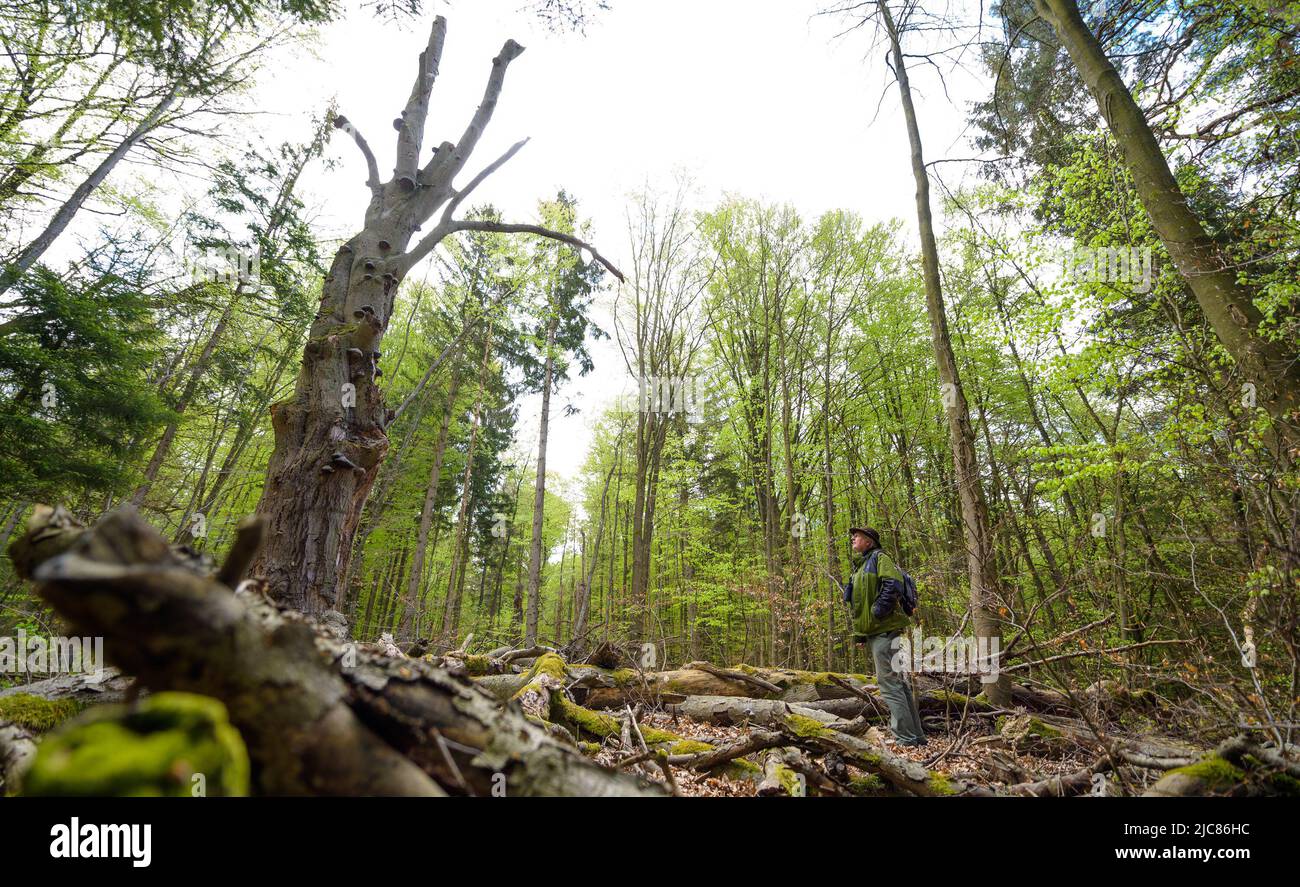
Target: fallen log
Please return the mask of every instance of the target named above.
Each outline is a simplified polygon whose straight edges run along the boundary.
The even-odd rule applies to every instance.
[[[802,747],[816,753],[837,755],[847,764],[877,775],[897,790],[910,794],[929,797],[968,796],[990,796],[994,794],[991,790],[949,776],[939,771],[931,771],[915,761],[893,754],[882,743],[870,741],[826,726],[818,721],[791,713],[780,728]]]
[[[28,684],[0,690],[0,698],[27,693],[47,700],[71,699],[83,705],[124,702],[132,690],[133,680],[114,668],[104,668],[101,673],[78,673],[62,674]]]
[[[688,696],[664,699],[663,709],[669,713],[720,726],[755,724],[770,726],[788,706],[811,718],[826,715],[846,721],[863,718],[875,723],[889,723],[889,714],[886,703],[872,690],[865,700],[857,697],[799,702],[785,702],[778,699],[726,696]],[[952,698],[959,695],[940,690],[922,692],[917,697],[918,706],[923,713],[931,714],[947,711],[960,714],[962,703]],[[986,703],[968,699],[971,712],[989,713],[995,710]]]
[[[1066,797],[1075,796],[1093,791],[1096,784],[1094,780],[1095,775],[1106,771],[1110,768],[1103,762],[1099,761],[1091,767],[1065,776],[1058,776],[1036,781],[1019,783],[1008,787],[1006,793],[1014,796],[1037,797]]]
[[[770,796],[804,796],[805,790],[800,774],[796,773],[787,763],[779,750],[771,748],[764,757],[764,772],[756,793],[761,797]]]
[[[528,720],[516,706],[503,708],[463,675],[414,659],[385,657],[320,631],[302,614],[276,610],[253,582],[242,583],[239,594],[178,558],[163,538],[129,509],[110,513],[93,530],[83,531],[62,511],[41,507],[34,512],[14,560],[36,580],[38,593],[81,633],[105,637],[106,657],[152,690],[176,689],[211,696],[223,701],[249,749],[257,789],[263,794],[370,795],[488,794],[498,789],[512,795],[662,795],[663,789],[599,767]]]
[[[1266,747],[1237,736],[1223,741],[1215,750],[1193,763],[1170,770],[1142,794],[1146,797],[1224,796],[1231,797],[1274,796],[1300,796],[1300,764],[1284,757],[1274,749]]]

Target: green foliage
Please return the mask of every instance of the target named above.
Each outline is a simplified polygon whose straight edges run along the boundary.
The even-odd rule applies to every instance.
[[[7,293],[11,314],[0,337],[0,460],[0,497],[57,500],[73,494],[122,490],[132,476],[125,459],[130,441],[156,428],[167,416],[154,388],[147,381],[147,373],[161,340],[153,324],[149,298],[134,281],[109,273],[97,277],[84,273],[64,277],[37,267]]]

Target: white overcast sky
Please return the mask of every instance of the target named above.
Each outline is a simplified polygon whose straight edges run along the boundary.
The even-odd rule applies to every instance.
[[[627,255],[626,196],[648,182],[669,186],[676,170],[688,172],[700,188],[700,209],[728,194],[793,204],[807,219],[837,207],[857,211],[868,223],[895,217],[914,223],[914,192],[896,89],[887,90],[883,56],[862,31],[836,40],[843,23],[814,16],[822,4],[796,0],[614,0],[583,35],[550,33],[515,0],[463,0],[430,8],[420,20],[397,25],[356,11],[324,30],[312,54],[281,52],[260,76],[251,101],[262,114],[250,121],[270,139],[303,138],[307,119],[332,99],[372,144],[385,177],[393,164],[393,121],[404,102],[435,10],[449,18],[445,50],[431,108],[425,146],[457,139],[480,98],[491,60],[508,36],[527,48],[511,66],[495,116],[468,167],[475,171],[525,135],[532,140],[511,162],[482,185],[474,197],[496,204],[510,220],[533,221],[536,202],[562,187],[578,199],[581,212],[593,221],[595,244],[617,264]],[[554,404],[547,469],[571,478],[585,458],[592,419],[621,390],[635,390],[611,341],[593,347],[597,371],[562,388]],[[966,104],[985,88],[961,70],[949,76],[947,96],[933,72],[918,67],[912,72],[928,160],[974,154],[964,141]],[[352,234],[365,208],[364,164],[350,140],[334,138],[329,153],[342,164],[305,182],[329,233]],[[530,398],[521,412],[520,445],[534,448],[539,398]],[[567,402],[581,406],[581,413],[566,419],[557,408]],[[596,320],[612,333],[607,309]]]

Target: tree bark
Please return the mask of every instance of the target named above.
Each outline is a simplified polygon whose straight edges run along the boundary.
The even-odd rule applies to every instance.
[[[1001,649],[1001,625],[998,615],[998,593],[987,508],[981,481],[969,411],[949,334],[941,285],[939,257],[931,215],[928,175],[923,158],[921,139],[899,34],[886,0],[876,0],[890,43],[890,51],[906,122],[914,178],[924,280],[933,347],[941,381],[967,553],[973,628],[977,637],[989,639],[990,649]],[[1005,677],[985,688],[991,702],[1002,707],[1010,701]]]

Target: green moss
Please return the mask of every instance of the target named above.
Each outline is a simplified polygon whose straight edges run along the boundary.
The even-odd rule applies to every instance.
[[[851,778],[849,785],[850,791],[856,795],[869,796],[888,792],[888,788],[882,779],[877,774],[866,774]]]
[[[552,720],[570,727],[576,731],[601,738],[618,737],[621,733],[621,723],[614,717],[591,710],[572,702],[559,691],[551,694],[551,712]]]
[[[1014,739],[1018,739],[1031,736],[1047,739],[1058,739],[1064,736],[1061,730],[1037,718],[1030,716],[1004,716],[996,717],[995,724],[999,733],[1005,732],[1009,727]]]
[[[762,767],[744,758],[738,758],[727,762],[717,769],[718,773],[732,779],[746,779],[750,780],[761,779],[764,772]]]
[[[135,708],[122,705],[95,706],[46,737],[23,781],[23,794],[37,796],[192,796],[201,784],[205,795],[245,795],[248,791],[249,765],[246,750],[239,733],[228,721],[225,707],[217,700],[191,694],[167,692],[148,697]]]
[[[467,674],[471,676],[482,676],[489,673],[491,660],[486,655],[469,655],[464,659],[464,663]]]
[[[595,756],[601,751],[602,747],[600,744],[592,742],[580,740],[578,746],[582,753],[589,756]]]
[[[1181,774],[1201,781],[1211,788],[1230,788],[1246,780],[1246,773],[1223,758],[1216,755],[1211,755],[1190,765],[1170,771],[1171,774]]]
[[[566,677],[564,660],[558,654],[547,652],[535,660],[526,675],[527,681],[531,681],[538,676],[544,674],[562,680]]]
[[[1280,772],[1272,772],[1267,775],[1264,780],[1271,790],[1279,794],[1289,796],[1300,796],[1300,781],[1286,773]]]
[[[647,745],[654,745],[681,741],[682,737],[674,733],[652,727],[641,727],[641,734]]]
[[[698,754],[714,750],[714,746],[709,743],[687,739],[682,739],[673,743],[669,748],[669,754],[676,755]]]
[[[84,708],[84,704],[69,698],[51,700],[30,694],[15,694],[10,696],[0,697],[0,722],[9,722],[34,732],[42,733],[52,729],[78,713]]]
[[[813,718],[802,715],[792,713],[785,716],[785,723],[798,737],[807,739],[824,737],[830,735],[831,731],[821,723]]]
[[[928,784],[931,791],[935,794],[949,796],[955,794],[956,790],[947,774],[941,771],[931,771],[931,773]]]
[[[930,698],[943,702],[955,707],[963,708],[969,705],[973,702],[972,698],[967,695],[944,689],[937,689],[929,692]]]
[[[628,668],[621,668],[608,672],[617,687],[624,687],[632,685],[639,681],[639,674],[636,669]]]
[[[563,659],[556,654],[548,652],[537,658],[529,669],[524,675],[524,682],[513,695],[512,699],[519,699],[532,691],[543,692],[549,692],[557,684],[563,683],[567,676]],[[543,677],[552,679],[540,686],[533,686]],[[550,693],[551,696],[563,694]],[[550,687],[544,684],[549,683]]]
[[[801,796],[803,793],[803,785],[800,780],[798,774],[791,768],[783,764],[777,764],[775,769],[777,778],[779,783],[789,796]]]

